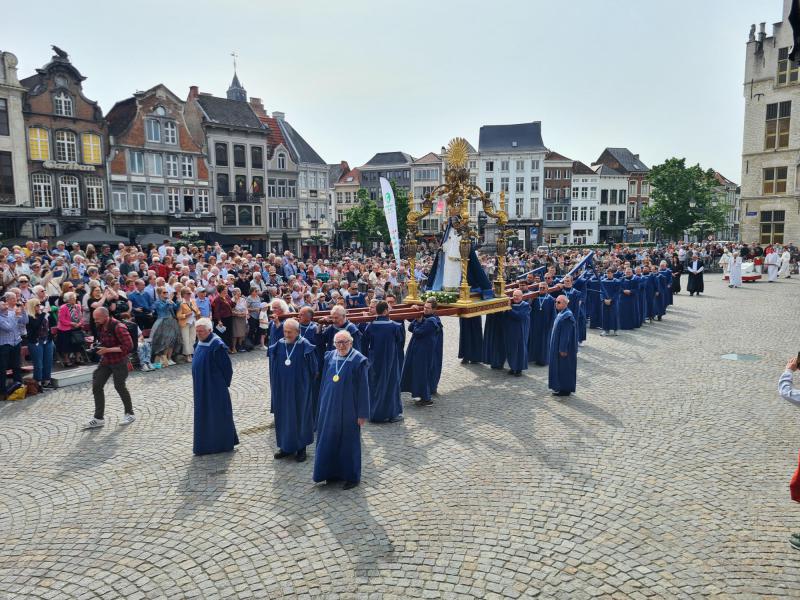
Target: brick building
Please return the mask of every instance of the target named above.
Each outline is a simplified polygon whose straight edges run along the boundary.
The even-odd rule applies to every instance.
[[[603,165],[609,168],[600,175],[612,178],[610,187],[605,188],[611,193],[616,187],[618,175],[624,176],[627,180],[627,187],[625,191],[628,200],[621,203],[625,209],[624,222],[608,223],[605,230],[602,226],[600,231],[605,231],[608,237],[604,238],[601,232],[601,240],[612,238],[616,241],[638,242],[647,239],[649,233],[641,221],[641,210],[649,204],[650,186],[648,179],[649,169],[640,159],[638,154],[633,154],[628,148],[606,148],[591,166]],[[615,231],[619,226],[623,226],[620,231]]]
[[[570,206],[573,166],[573,160],[553,151],[548,151],[544,158],[544,184],[543,243],[548,244],[563,244],[568,242],[570,235]]]
[[[216,218],[210,196],[208,167],[202,151],[202,145],[191,136],[184,118],[185,103],[161,83],[154,87],[116,103],[107,116],[110,148],[108,162],[110,171],[112,224],[116,234],[133,239],[143,234],[154,233],[172,236],[184,234],[189,231],[203,232],[213,231]]]
[[[20,81],[26,89],[23,110],[28,146],[28,164],[33,210],[42,213],[35,217],[32,233],[38,237],[54,237],[88,227],[108,228],[108,200],[105,161],[107,142],[106,123],[99,105],[84,96],[82,86],[85,77],[74,67],[63,50],[53,46],[55,54],[47,64],[36,70],[36,74]],[[21,219],[29,220],[30,216],[22,215]]]

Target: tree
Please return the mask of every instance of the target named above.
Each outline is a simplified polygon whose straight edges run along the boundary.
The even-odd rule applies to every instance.
[[[653,167],[648,176],[651,187],[650,205],[642,209],[642,217],[645,224],[649,229],[660,232],[672,240],[679,239],[683,233],[690,230],[697,231],[716,231],[724,225],[725,219],[724,207],[717,206],[716,193],[717,182],[711,170],[705,171],[698,165],[687,168],[685,158],[670,158],[662,164]]]
[[[362,188],[357,192],[358,205],[346,211],[344,219],[340,225],[341,230],[352,231],[356,239],[361,243],[362,247],[367,247],[371,240],[379,238],[388,244],[390,240],[387,223],[384,212],[373,200],[369,199],[367,191]],[[407,226],[407,216],[409,211],[408,196],[405,189],[396,187],[396,182],[392,179],[391,184],[395,198],[399,238],[404,239]]]
[[[408,192],[403,188],[398,188],[394,179],[390,182],[395,198],[398,229],[399,239],[404,241],[407,229],[407,217],[411,207],[409,206],[408,199]],[[421,198],[417,200],[424,200]]]

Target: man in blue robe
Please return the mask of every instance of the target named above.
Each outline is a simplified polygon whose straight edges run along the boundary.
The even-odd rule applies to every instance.
[[[283,326],[280,317],[289,313],[289,308],[287,303],[283,299],[275,298],[270,304],[272,320],[270,322],[268,332],[268,348],[283,338]]]
[[[486,316],[485,326],[483,340],[483,346],[482,363],[490,365],[491,369],[502,370],[506,360],[506,348],[504,338],[504,334],[505,312],[491,313]]]
[[[280,459],[294,455],[298,463],[306,460],[306,447],[313,442],[314,420],[313,405],[314,383],[317,373],[316,346],[300,335],[300,325],[297,320],[290,318],[283,322],[284,337],[268,348],[269,362],[271,407],[270,411],[274,414],[277,451],[273,458]]]
[[[639,318],[638,299],[638,291],[639,283],[633,277],[633,271],[629,266],[625,273],[625,277],[620,280],[620,285],[621,293],[619,301],[619,313],[620,329],[625,330],[631,330],[640,326]]]
[[[482,362],[483,354],[483,342],[482,321],[480,317],[465,318],[461,317],[459,320],[459,341],[458,358],[462,358],[462,364],[477,364]]]
[[[549,339],[556,313],[554,299],[548,292],[548,286],[547,282],[541,282],[539,286],[538,297],[533,299],[531,304],[532,308],[530,323],[530,330],[528,346],[528,361],[535,363],[540,366],[547,366],[549,357]]]
[[[351,489],[359,484],[361,477],[361,456],[360,431],[370,414],[370,402],[367,358],[354,348],[351,333],[343,329],[335,334],[333,342],[336,349],[325,353],[320,392],[320,402],[313,476],[315,482],[325,481],[329,484],[344,480],[344,489]]]
[[[619,280],[615,278],[613,269],[609,268],[606,273],[606,277],[600,281],[600,292],[602,311],[602,329],[601,336],[609,335],[612,331],[615,336],[619,327],[619,301],[621,294],[621,289]]]
[[[196,322],[196,333],[198,340],[193,356],[192,365],[194,409],[194,431],[193,452],[197,455],[209,454],[232,451],[239,442],[232,414],[232,405],[228,389],[231,383],[233,370],[227,347],[218,336],[213,333],[213,325],[210,319],[202,318]]]
[[[432,298],[425,304],[430,304],[431,308],[431,313],[428,318],[433,319],[437,323],[438,329],[434,347],[434,353],[432,357],[433,363],[431,377],[431,392],[433,396],[438,396],[438,385],[440,380],[443,363],[443,347],[444,329],[440,318],[434,313],[438,305],[436,299]]]
[[[429,406],[433,404],[431,397],[435,391],[434,384],[438,382],[441,366],[441,358],[437,360],[435,354],[439,345],[441,322],[434,314],[436,303],[435,299],[428,299],[425,304],[423,310],[419,317],[410,323],[409,330],[412,335],[405,357],[401,378],[401,391],[411,393],[412,397],[420,399],[416,403],[421,406]],[[435,372],[438,367],[439,373]]]
[[[320,327],[313,321],[314,313],[312,308],[305,306],[298,311],[298,321],[300,325],[300,335],[315,346],[316,352],[317,371],[314,378],[313,385],[313,413],[315,424],[318,413],[318,409],[320,378],[320,372],[323,362],[325,350],[324,346],[321,340]]]
[[[642,266],[636,266],[634,278],[638,284],[637,297],[638,295],[638,318],[640,325],[644,324],[647,317],[647,291],[648,287],[647,276],[643,271]]]
[[[565,275],[562,282],[563,286],[563,294],[567,296],[571,310],[576,320],[579,346],[583,343],[586,338],[586,317],[584,295],[583,291],[585,288],[585,280],[579,278],[574,281],[572,275]]]
[[[339,305],[335,305],[331,310],[330,314],[331,324],[324,328],[320,336],[320,342],[326,351],[330,351],[334,349],[334,338],[337,333],[341,331],[346,331],[351,335],[353,348],[360,353],[361,345],[362,333],[356,325],[348,320],[345,308]]]
[[[531,309],[529,304],[523,300],[523,292],[519,289],[515,289],[512,294],[511,309],[506,312],[505,331],[506,352],[510,369],[509,374],[515,376],[521,376],[523,370],[528,370],[528,338],[530,331],[530,323]]]
[[[643,269],[643,277],[646,287],[645,291],[646,301],[646,313],[645,317],[651,323],[657,315],[656,305],[657,299],[656,294],[658,286],[656,274],[651,272],[649,266],[645,266]]]
[[[395,422],[401,420],[403,411],[400,394],[400,379],[404,357],[405,333],[404,326],[389,319],[389,305],[384,301],[379,301],[375,307],[377,317],[368,323],[364,331],[362,346],[368,359],[370,395],[370,422]]]
[[[577,356],[578,347],[576,322],[573,313],[568,307],[569,301],[565,295],[560,295],[555,302],[558,313],[554,323],[550,340],[550,359],[548,377],[548,387],[553,390],[553,396],[569,396],[576,388]]]
[[[665,290],[664,288],[665,304],[665,313],[666,311],[666,307],[673,305],[673,294],[672,289],[673,275],[672,271],[669,267],[667,261],[663,260],[659,264],[659,268],[658,275],[664,279]]]
[[[589,324],[589,328],[594,329],[602,329],[602,306],[600,284],[600,279],[594,272],[587,280],[586,289],[587,317]]]
[[[669,295],[671,290],[671,272],[668,272],[665,261],[662,261],[658,268],[654,264],[651,269],[653,274],[656,276],[658,293],[657,300],[657,320],[661,321],[665,314],[670,301]]]

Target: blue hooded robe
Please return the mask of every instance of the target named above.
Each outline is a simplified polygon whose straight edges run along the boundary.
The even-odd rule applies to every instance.
[[[217,335],[212,333],[205,341],[198,341],[193,355],[192,366],[194,406],[194,430],[193,453],[199,455],[231,451],[239,442],[232,414],[232,405],[228,389],[231,383],[233,371],[227,347]]]
[[[647,318],[647,288],[648,290],[647,276],[643,274],[641,275],[635,275],[634,279],[638,281],[638,303],[639,313],[638,313],[640,325],[644,323]]]
[[[577,355],[578,347],[576,322],[573,313],[569,308],[564,308],[556,317],[549,342],[550,350],[550,360],[548,374],[548,387],[554,391],[565,392],[574,392],[576,388]],[[567,357],[561,357],[560,352],[567,352]]]
[[[605,278],[600,281],[600,293],[602,316],[602,327],[604,331],[615,331],[619,329],[619,305],[621,293],[620,281],[612,276],[612,278]],[[611,304],[606,304],[606,300],[611,300]]]
[[[275,422],[276,446],[285,453],[297,453],[313,442],[314,422],[315,418],[313,396],[317,370],[316,347],[300,335],[293,344],[288,344],[283,338],[268,348],[270,380],[270,412],[274,414]],[[284,363],[288,359],[292,362],[288,366]]]
[[[458,358],[473,362],[481,362],[483,357],[483,342],[482,321],[481,317],[463,318],[459,318],[459,339]]]
[[[673,305],[673,293],[672,288],[673,274],[671,268],[667,268],[663,270],[659,270],[659,276],[664,278],[665,286],[665,296],[666,300],[665,307],[665,313],[666,311],[666,306],[670,306]]]
[[[314,482],[341,480],[352,482],[360,482],[361,462],[360,429],[357,418],[369,419],[370,405],[367,359],[359,351],[352,349],[346,357],[341,357],[336,350],[325,353],[320,392],[320,401],[313,478]],[[334,382],[333,378],[338,372],[338,381]]]
[[[620,279],[621,291],[619,301],[619,315],[620,329],[625,330],[631,330],[640,327],[638,301],[638,292],[639,284],[633,277],[627,278]],[[631,294],[625,294],[626,289]]]
[[[555,302],[551,295],[547,294],[533,299],[531,304],[532,310],[530,324],[530,333],[528,345],[528,361],[544,367],[548,364],[549,352],[549,341],[554,319],[556,315]]]
[[[505,335],[506,353],[510,370],[515,371],[528,370],[528,338],[530,331],[531,308],[527,301],[522,301],[516,305],[512,302],[510,310],[505,313]]]
[[[431,390],[433,394],[438,394],[438,385],[440,380],[443,363],[443,340],[444,332],[440,317],[434,315],[430,317],[430,319],[435,319],[438,324],[438,330],[432,358],[433,361],[431,379]]]
[[[649,273],[643,277],[646,287],[645,291],[646,301],[646,311],[645,318],[652,319],[657,316],[656,303],[656,293],[658,286],[657,279],[657,275]]]
[[[405,333],[403,325],[394,322],[385,316],[378,316],[375,320],[369,323],[364,331],[363,346],[367,353],[369,369],[370,413],[370,420],[374,422],[385,422],[397,418],[403,411],[400,395],[400,379],[404,357]]]
[[[592,276],[587,281],[587,294],[586,298],[587,308],[587,316],[589,323],[589,328],[594,329],[602,329],[602,307],[600,287],[600,279],[596,276]]]
[[[412,334],[405,357],[401,378],[401,391],[411,393],[412,397],[417,397],[423,400],[430,400],[432,393],[436,390],[432,387],[434,382],[438,383],[439,374],[435,373],[437,366],[441,370],[441,358],[437,361],[434,355],[439,344],[439,339],[441,323],[437,316],[425,317],[421,321],[415,320],[410,323],[409,330]]]
[[[362,334],[361,330],[353,323],[346,320],[344,326],[340,328],[332,324],[325,327],[320,335],[320,341],[326,352],[335,349],[334,343],[334,336],[340,331],[347,330],[353,338],[352,348],[360,352],[361,348]]]
[[[576,283],[580,281],[585,289],[585,281],[581,280],[575,280],[572,288],[565,288],[561,291],[569,299],[569,307],[576,319],[578,335],[578,341],[581,342],[586,339],[586,320],[584,294]]]
[[[502,369],[506,360],[506,348],[504,340],[505,334],[504,330],[505,312],[487,314],[484,331],[482,363],[490,365],[494,369]]]

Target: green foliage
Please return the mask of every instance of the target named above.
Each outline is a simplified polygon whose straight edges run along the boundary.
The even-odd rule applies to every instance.
[[[368,247],[369,243],[374,240],[383,240],[386,244],[390,242],[387,223],[383,211],[373,200],[369,199],[367,191],[362,188],[357,192],[358,205],[346,211],[344,219],[339,226],[341,230],[352,231],[355,239],[364,247]],[[407,194],[403,188],[397,188],[394,179],[391,184],[395,197],[397,211],[398,227],[400,239],[404,239],[406,228],[406,222],[409,209]]]
[[[687,168],[685,159],[671,158],[652,168],[648,177],[651,187],[650,205],[642,209],[642,220],[649,229],[660,231],[666,237],[673,240],[680,238],[685,231],[714,232],[725,224],[725,209],[721,206],[715,206],[717,182],[711,170],[704,171],[699,164]]]

